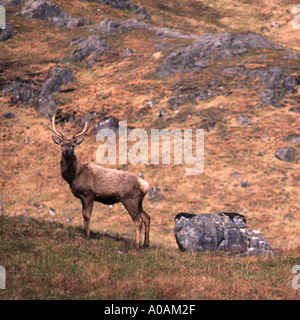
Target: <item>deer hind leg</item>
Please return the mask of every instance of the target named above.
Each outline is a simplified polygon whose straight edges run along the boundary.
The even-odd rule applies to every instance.
[[[87,199],[83,198],[85,199],[81,199],[82,203],[82,213],[84,221],[84,227],[86,236],[89,240],[90,236],[90,220],[93,207],[93,200],[91,199]]]
[[[133,200],[130,199],[123,202],[124,207],[125,207],[132,219],[135,225],[136,232],[135,245],[136,250],[140,249],[139,248],[140,237],[142,225],[144,221],[143,220],[142,216],[142,212],[139,207],[138,203]]]
[[[149,243],[150,225],[150,216],[146,213],[142,207],[142,200],[140,204],[141,212],[141,217],[145,227],[144,245],[144,247],[149,247]]]

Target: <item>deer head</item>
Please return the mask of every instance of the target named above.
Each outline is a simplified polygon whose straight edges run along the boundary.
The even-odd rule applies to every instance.
[[[84,136],[87,131],[88,127],[88,122],[86,122],[84,128],[81,132],[77,133],[70,139],[68,139],[64,138],[63,134],[56,129],[55,124],[55,113],[52,119],[52,128],[48,127],[54,134],[55,132],[55,137],[53,134],[52,138],[54,142],[62,147],[62,156],[65,158],[72,158],[74,155],[74,147],[77,145],[81,144],[84,139]]]

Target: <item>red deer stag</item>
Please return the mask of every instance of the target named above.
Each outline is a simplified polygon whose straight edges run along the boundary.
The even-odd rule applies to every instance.
[[[74,151],[74,147],[82,143],[85,134],[88,128],[88,122],[86,122],[83,130],[75,135],[70,139],[66,139],[61,132],[57,131],[55,127],[55,114],[52,118],[52,128],[47,127],[56,134],[52,136],[54,142],[62,147],[62,157],[60,163],[62,178],[67,181],[74,196],[80,199],[82,203],[82,213],[84,221],[84,227],[87,238],[90,238],[90,219],[93,207],[93,202],[96,201],[107,205],[121,202],[129,213],[135,225],[136,231],[135,247],[138,249],[142,225],[144,222],[145,230],[144,247],[149,247],[150,216],[143,210],[142,202],[149,189],[149,184],[135,174],[119,170],[104,168],[98,165],[91,163],[82,163],[77,160]]]

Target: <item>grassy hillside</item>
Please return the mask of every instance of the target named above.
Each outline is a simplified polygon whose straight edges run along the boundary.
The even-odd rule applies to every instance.
[[[94,233],[91,241],[84,238],[82,229],[20,216],[16,218],[0,217],[0,264],[6,267],[6,290],[0,290],[0,299],[155,299],[294,299],[299,299],[299,290],[294,290],[290,284],[294,275],[291,272],[292,267],[299,263],[299,250],[278,251],[275,257],[259,257],[235,258],[222,253],[183,253],[173,249],[161,246],[154,246],[136,253],[131,242],[117,235],[111,235]]]
[[[14,37],[0,43],[0,151],[1,159],[0,182],[2,206],[1,211],[5,217],[24,217],[13,219],[1,218],[1,264],[7,267],[12,290],[0,292],[5,298],[68,298],[207,298],[296,298],[296,291],[290,290],[291,266],[299,263],[300,232],[299,141],[286,140],[288,136],[299,137],[300,59],[294,56],[300,52],[300,30],[292,28],[291,22],[295,15],[291,9],[300,2],[296,0],[256,1],[232,0],[201,1],[191,0],[146,1],[132,0],[135,5],[145,6],[152,20],[141,20],[152,28],[167,28],[180,32],[184,37],[159,35],[149,29],[130,28],[110,34],[89,29],[107,19],[122,22],[137,18],[137,11],[116,9],[108,5],[101,5],[95,0],[52,0],[63,10],[73,17],[90,19],[92,24],[76,28],[58,28],[50,21],[23,18],[15,14],[21,11],[23,4],[6,7],[7,23],[15,26]],[[82,118],[92,112],[96,112],[84,141],[76,150],[77,158],[83,162],[96,162],[96,152],[100,145],[93,131],[95,124],[110,118],[128,122],[128,127],[145,129],[149,135],[151,129],[205,129],[204,170],[201,175],[189,176],[185,174],[186,165],[170,164],[108,165],[106,166],[142,174],[151,186],[161,189],[155,198],[145,198],[144,209],[151,215],[150,248],[138,254],[131,252],[130,240],[134,235],[134,226],[127,212],[121,204],[110,206],[95,203],[90,226],[95,233],[106,234],[100,239],[84,240],[78,227],[82,227],[81,204],[71,193],[67,184],[61,177],[59,165],[61,149],[53,143],[48,128],[50,120],[37,111],[40,88],[49,77],[49,70],[55,66],[69,67],[74,73],[76,78],[66,85],[62,85],[54,95],[60,120],[74,117],[74,121],[57,123],[57,128],[70,138],[79,129]],[[264,237],[280,254],[274,258],[229,259],[221,255],[178,253],[173,233],[174,216],[181,211],[195,213],[237,212],[246,216],[248,228],[259,229]],[[205,68],[183,70],[164,78],[157,77],[156,69],[173,53],[195,42],[193,37],[208,34],[261,34],[281,49],[252,47],[243,54],[226,59],[212,59]],[[263,87],[263,79],[245,75],[280,68],[282,77],[297,79],[298,83],[291,92],[282,92],[277,88],[279,103],[275,105],[263,102],[259,95]],[[108,50],[93,61],[92,54],[82,61],[70,61],[70,56],[80,41],[92,35],[100,35],[106,43]],[[37,93],[35,103],[26,106],[20,98],[1,90],[12,81],[28,82]],[[295,151],[294,161],[281,161],[275,155],[276,149],[291,146]],[[192,97],[196,90],[213,91],[216,95],[200,100]],[[222,72],[228,68],[241,68],[245,74],[238,76],[229,75]],[[134,53],[123,59],[125,48],[130,48]],[[172,103],[172,96],[183,101],[177,106]],[[13,113],[13,118],[3,116],[8,112]],[[35,222],[27,224],[25,217]],[[32,281],[36,283],[35,290],[30,285]],[[242,125],[239,119],[247,119]],[[181,282],[177,279],[179,269]]]
[[[274,67],[287,52],[270,50],[253,50],[243,56],[221,61],[198,73],[182,72],[164,79],[158,79],[155,74],[156,68],[170,52],[190,44],[192,40],[155,37],[150,31],[135,29],[105,37],[109,49],[92,68],[87,68],[86,61],[68,64],[75,74],[75,80],[62,88],[56,98],[60,115],[75,115],[75,123],[65,123],[60,129],[68,136],[76,132],[82,116],[92,111],[99,112],[90,127],[102,119],[112,117],[127,121],[129,127],[149,129],[155,128],[180,129],[190,128],[197,129],[213,125],[213,130],[205,130],[205,171],[199,176],[185,176],[185,166],[175,165],[110,165],[114,167],[142,174],[151,186],[161,189],[156,199],[144,201],[146,210],[152,217],[152,242],[176,246],[171,232],[174,215],[181,211],[200,213],[231,211],[247,214],[248,226],[260,229],[272,246],[290,248],[300,246],[298,157],[299,149],[297,144],[282,141],[289,135],[299,135],[298,121],[299,115],[289,110],[299,104],[299,85],[292,95],[285,96],[280,107],[262,105],[257,92],[258,79],[250,79],[239,89],[240,79],[224,77],[222,69],[243,63],[248,71],[263,67]],[[2,170],[0,175],[5,214],[11,215],[29,215],[65,223],[70,217],[75,225],[82,224],[80,202],[72,196],[67,185],[61,178],[59,169],[60,149],[52,142],[47,126],[50,122],[32,106],[12,102],[12,95],[0,93]],[[269,31],[264,33],[269,39],[290,49],[299,43],[299,32],[291,27],[293,1],[264,3],[252,1],[250,5],[244,1],[186,2],[169,1],[167,6],[154,1],[144,1],[144,5],[152,16],[152,20],[147,22],[150,26],[167,27],[189,34],[218,33],[226,32],[239,33],[255,32],[262,33],[261,28],[266,27]],[[18,17],[14,15],[21,10],[22,4],[15,7],[7,7],[7,22],[16,26],[15,36],[7,41],[0,43],[1,85],[15,80],[32,82],[37,90],[47,78],[51,67],[65,64],[57,62],[71,53],[75,47],[69,45],[74,38],[84,38],[91,34],[89,26],[77,28],[55,28],[51,22]],[[65,1],[53,1],[72,16],[89,18],[95,24],[106,18],[122,21],[136,17],[133,11],[116,9],[93,2]],[[110,208],[96,204],[92,219],[92,226],[96,229],[131,234],[132,223],[124,208],[120,204]],[[214,98],[202,101],[187,100],[179,109],[174,109],[168,104],[173,90],[181,86],[204,88],[217,76],[226,89]],[[91,132],[77,151],[78,160],[96,162],[96,150],[100,146]],[[278,147],[293,146],[296,150],[296,162],[279,161],[274,154]],[[287,61],[295,74],[299,74],[299,61],[291,59]],[[250,117],[250,125],[239,125],[235,119],[239,116]],[[134,50],[134,54],[126,59],[122,59],[123,50],[128,47]],[[9,111],[15,114],[15,119],[7,119],[1,115]],[[156,116],[163,107],[168,114],[163,117]],[[147,106],[147,101],[157,101],[150,110]],[[47,214],[50,207],[57,213],[54,217]],[[280,23],[280,28],[269,27],[274,21]],[[240,187],[243,180],[247,181],[247,188]],[[262,54],[267,58],[261,59]]]

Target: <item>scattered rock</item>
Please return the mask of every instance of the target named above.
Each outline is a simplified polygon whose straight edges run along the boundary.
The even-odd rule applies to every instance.
[[[291,162],[295,160],[296,150],[292,147],[284,147],[276,150],[275,155],[277,158],[283,161]]]
[[[59,124],[66,123],[72,123],[75,121],[76,115],[77,112],[72,110],[72,108],[64,108],[62,109],[58,109],[56,112],[56,122],[61,123]]]
[[[75,78],[75,76],[72,70],[68,68],[64,67],[53,67],[49,72],[51,76],[42,84],[40,95],[42,96],[46,96],[46,97],[60,90],[61,86],[64,84],[66,85]]]
[[[129,254],[125,252],[120,250],[117,250],[116,253],[120,255],[127,255]]]
[[[111,35],[116,33],[117,31],[120,32],[121,32],[122,24],[113,20],[106,18],[104,18],[102,22],[94,25],[88,30],[91,31],[100,31],[105,34],[107,35]]]
[[[37,207],[37,209],[40,205],[40,203],[38,201],[34,203],[33,206]]]
[[[200,90],[199,91],[197,87],[188,87],[180,86],[176,89],[175,89],[172,95],[169,100],[169,104],[175,109],[179,107],[180,106],[185,104],[187,100],[192,100],[201,101],[212,98],[218,95],[217,93],[213,92],[210,90]]]
[[[197,37],[197,42],[171,53],[157,69],[156,75],[160,78],[165,78],[173,74],[189,69],[194,69],[199,70],[203,68],[212,60],[220,60],[233,58],[234,56],[244,54],[251,48],[268,48],[279,49],[280,47],[272,43],[265,37],[255,33],[250,33],[246,35],[239,34],[235,35],[230,33],[216,34],[207,33]]]
[[[199,90],[190,95],[189,96],[190,99],[195,99],[193,100],[200,101],[205,100],[216,96],[217,94],[209,90]]]
[[[248,187],[248,183],[247,180],[243,180],[241,184],[241,187],[244,188]]]
[[[108,18],[104,18],[102,22],[94,25],[88,30],[93,31],[100,31],[107,35],[111,35],[117,33],[122,33],[126,31],[135,29],[146,30],[153,32],[157,36],[161,38],[171,37],[172,38],[193,39],[197,40],[199,36],[197,35],[189,35],[176,30],[171,29],[164,27],[163,28],[159,27],[153,27],[143,22],[136,19],[131,19],[123,21],[117,22]],[[160,50],[165,50],[165,46]]]
[[[278,98],[279,94],[273,90],[269,89],[262,91],[257,95],[261,98],[261,101],[267,105],[272,105],[274,106],[278,104],[279,102]]]
[[[139,7],[136,11],[138,15],[137,17],[142,20],[151,20],[151,16],[147,11],[145,7]]]
[[[86,121],[90,121],[93,117],[95,117],[100,114],[94,111],[93,111],[91,112],[90,112],[81,118],[80,123],[79,121],[79,126],[82,127],[84,127],[86,122]]]
[[[269,30],[265,27],[264,26],[259,29],[263,32],[269,32]]]
[[[98,0],[99,3],[103,5],[109,5],[115,8],[123,10],[138,9],[138,6],[136,5],[131,4],[131,2],[127,0]]]
[[[284,217],[285,220],[293,221],[291,220],[294,218],[292,214],[286,214]]]
[[[238,66],[237,67],[233,67],[227,68],[223,70],[223,73],[233,76],[244,76],[248,75],[248,73],[245,69],[244,67]]]
[[[269,26],[279,28],[280,26],[280,24],[276,22],[274,22]]]
[[[238,76],[256,78],[261,78],[261,86],[263,90],[258,94],[264,104],[276,106],[279,102],[279,98],[287,94],[291,93],[294,89],[299,83],[296,77],[284,75],[282,69],[278,67],[271,68],[267,70],[263,69],[257,69],[252,71],[248,71],[242,66],[223,69],[223,73],[232,76]]]
[[[158,117],[163,117],[167,114],[167,110],[163,108],[162,109],[161,108],[157,114]]]
[[[44,205],[45,204],[39,203],[38,201],[34,203],[33,206],[35,206],[38,210],[39,212],[43,211]]]
[[[125,30],[140,29],[151,29],[151,27],[143,22],[133,19],[117,22],[113,20],[106,18],[104,18],[101,23],[96,24],[89,29],[91,31],[100,31],[105,34],[108,35],[112,35],[116,33],[121,33],[125,31]]]
[[[211,121],[206,118],[203,118],[202,122],[201,123],[201,129],[202,127],[205,131],[209,132],[213,130],[214,130],[215,126],[216,126],[216,122],[215,121]]]
[[[147,101],[147,107],[150,109],[152,109],[154,105],[154,102],[152,100],[148,100],[150,101]]]
[[[44,114],[47,119],[51,119],[51,117],[55,114],[57,109],[57,105],[54,99],[50,96],[51,97],[40,96],[38,103],[38,107],[37,109],[39,112]]]
[[[11,112],[4,112],[3,116],[8,119],[12,119],[15,118],[15,114]]]
[[[293,107],[288,110],[299,114],[300,114],[300,107]]]
[[[274,90],[278,90],[283,89],[287,91],[287,92],[291,92],[298,83],[297,79],[295,77],[289,76],[285,76],[282,74],[282,70],[279,68],[271,68],[267,71],[264,71],[260,72],[260,77],[262,82],[261,84],[264,88]]]
[[[15,118],[15,114],[11,112],[7,111],[3,113],[3,117],[7,119],[14,119]]]
[[[97,35],[92,35],[80,42],[80,43],[77,48],[71,54],[71,59],[76,62],[81,61],[88,57],[89,56],[93,53],[92,60],[96,62],[96,59],[104,54],[104,52],[108,50],[106,43],[101,36]]]
[[[274,254],[274,253],[269,244],[263,238],[258,230],[246,230],[246,220],[244,216],[236,213],[228,213],[223,212],[216,214],[187,215],[186,213],[177,215],[176,217],[174,229],[175,238],[178,246],[181,251],[189,250],[193,251],[214,250],[223,250],[236,253],[240,253],[240,256],[264,254]]]
[[[282,141],[286,142],[299,143],[300,143],[300,135],[298,135],[292,134],[294,135],[290,135]]]
[[[6,29],[0,29],[0,42],[5,41],[13,37],[15,28],[13,25],[6,25]]]
[[[160,192],[160,189],[157,187],[153,187],[149,189],[148,194],[148,199],[152,199],[156,197],[155,196]]]
[[[220,84],[220,82],[218,78],[216,78],[210,82],[210,84],[212,87],[216,86]]]
[[[0,0],[0,4],[4,6],[15,6],[25,2],[25,0],[2,0],[1,2]]]
[[[45,115],[46,118],[50,119],[57,109],[57,105],[53,97],[53,94],[57,93],[60,89],[63,84],[66,85],[75,78],[75,76],[72,70],[68,68],[64,67],[52,67],[49,72],[50,76],[43,84],[41,88],[39,97],[37,110]]]
[[[282,57],[285,59],[293,59],[297,60],[300,59],[300,53],[295,53]]]
[[[49,208],[48,213],[50,216],[55,216],[56,214],[57,213],[53,210],[55,209]]]
[[[251,120],[251,118],[247,116],[238,116],[236,119],[237,123],[241,125],[249,124]]]
[[[98,123],[94,126],[93,133],[96,134],[101,130],[104,129],[111,129],[116,133],[118,133],[119,129],[119,120],[113,117],[110,117]]]
[[[140,7],[137,5],[131,3],[130,1],[126,0],[98,0],[99,3],[103,5],[110,5],[115,8],[123,10],[134,10],[137,12],[138,16],[138,18],[143,20],[146,19],[151,19],[151,17],[149,13],[147,11],[145,7]]]
[[[74,80],[75,76],[74,72],[70,69],[66,67],[62,67],[56,66],[58,67],[52,67],[50,70],[49,74],[58,78],[61,79],[62,83],[66,85],[70,82]]]
[[[48,21],[53,22],[54,26],[59,28],[66,27],[78,27],[91,24],[90,20],[82,18],[75,18],[71,16],[67,13],[63,11],[55,4],[51,2],[39,0],[37,1],[33,0],[25,1],[25,4],[22,9],[17,15],[27,19],[36,19]]]
[[[124,59],[133,54],[134,52],[132,49],[128,48],[126,48],[123,52],[123,56],[122,54],[123,59]]]
[[[46,80],[42,85],[40,95],[46,97],[58,91],[63,83],[60,77],[52,76]]]
[[[169,100],[169,104],[174,108],[172,109],[176,109],[180,106],[185,104],[186,100],[190,99],[188,94],[180,94],[178,95],[173,93]]]
[[[25,82],[17,81],[10,81],[9,83],[5,84],[2,88],[2,93],[12,93],[13,95],[12,102],[14,103],[18,103],[16,102],[20,101],[25,105],[33,105],[35,99],[38,93],[37,90],[33,89],[34,85],[35,84]]]
[[[241,174],[238,172],[234,172],[232,175],[236,178],[241,178]]]

